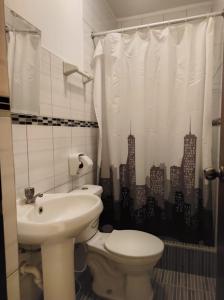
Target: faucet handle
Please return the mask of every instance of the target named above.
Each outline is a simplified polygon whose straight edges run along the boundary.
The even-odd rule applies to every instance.
[[[26,187],[24,190],[25,196],[27,200],[28,198],[28,200],[33,198],[35,193],[35,188],[33,187]]]

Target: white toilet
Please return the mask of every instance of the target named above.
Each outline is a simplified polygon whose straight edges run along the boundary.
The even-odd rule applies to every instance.
[[[88,249],[87,263],[93,276],[93,291],[101,297],[113,300],[153,300],[153,292],[150,279],[153,268],[162,256],[164,248],[164,244],[160,239],[153,235],[144,232],[133,230],[115,230],[111,233],[103,233],[98,231],[98,219],[92,222],[88,228],[77,238],[77,242],[86,242]],[[94,185],[85,185],[80,189],[95,194],[101,197],[102,191],[102,187]]]

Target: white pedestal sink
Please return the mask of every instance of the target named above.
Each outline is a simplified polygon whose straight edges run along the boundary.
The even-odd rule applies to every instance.
[[[45,194],[43,198],[38,199],[35,204],[25,204],[23,200],[17,200],[17,217],[18,235],[19,243],[30,245],[41,245],[44,294],[44,300],[75,300],[74,245],[75,238],[82,231],[95,219],[99,216],[103,209],[102,200],[97,196],[80,191],[75,194]]]

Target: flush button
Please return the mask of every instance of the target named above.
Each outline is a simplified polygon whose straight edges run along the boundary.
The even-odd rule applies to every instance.
[[[88,190],[88,187],[82,187],[81,190]]]

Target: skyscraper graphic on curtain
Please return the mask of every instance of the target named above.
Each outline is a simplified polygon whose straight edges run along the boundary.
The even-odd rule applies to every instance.
[[[135,138],[131,133],[128,137],[128,155],[126,164],[121,164],[119,169],[120,187],[120,214],[119,219],[114,225],[120,229],[136,229],[145,231],[167,238],[176,239],[187,242],[198,243],[203,243],[211,246],[214,242],[212,223],[212,212],[203,207],[202,188],[202,184],[199,188],[195,188],[196,155],[197,137],[190,131],[184,138],[184,151],[181,166],[171,166],[169,171],[164,164],[151,167],[149,176],[147,176],[145,185],[136,185],[136,178],[135,145]],[[112,188],[113,182],[111,175],[110,184],[103,178],[101,183],[105,191],[106,197],[103,196],[103,201],[112,201],[113,193],[108,192],[108,187]],[[167,178],[167,172],[171,173],[169,181]]]

